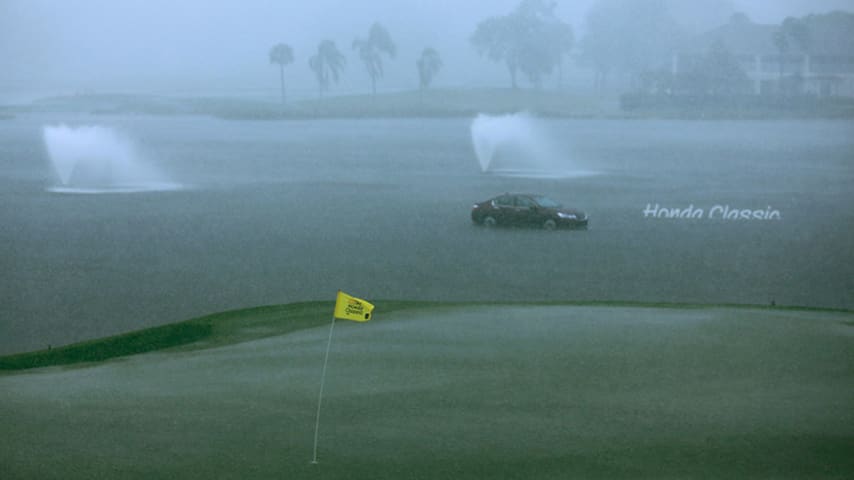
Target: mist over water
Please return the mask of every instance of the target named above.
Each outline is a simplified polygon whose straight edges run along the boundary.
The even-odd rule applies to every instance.
[[[149,191],[179,190],[182,185],[169,181],[166,176],[143,159],[130,139],[111,128],[100,126],[89,126],[71,127],[64,125],[43,127],[43,136],[48,155],[56,176],[56,183],[47,189],[52,192],[71,193],[127,193]]]
[[[472,143],[482,172],[508,176],[555,178],[562,178],[591,175],[595,173],[580,169],[569,157],[569,155],[557,146],[545,125],[527,112],[495,116],[480,114],[471,123],[471,133]]]

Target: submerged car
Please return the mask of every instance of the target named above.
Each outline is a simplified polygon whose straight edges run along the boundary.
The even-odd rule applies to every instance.
[[[586,228],[588,224],[588,217],[586,213],[578,210],[564,207],[556,201],[543,195],[514,193],[507,193],[476,204],[472,207],[471,218],[475,224],[490,227],[498,225],[517,226],[533,226],[551,230],[561,227],[576,228]]]

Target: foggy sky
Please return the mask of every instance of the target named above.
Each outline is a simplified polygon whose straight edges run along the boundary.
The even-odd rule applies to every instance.
[[[428,46],[438,49],[446,65],[435,81],[436,86],[507,86],[504,68],[477,56],[468,39],[481,19],[510,12],[520,0],[315,0],[311,2],[270,0],[0,0],[0,100],[17,92],[63,93],[133,91],[193,94],[241,93],[278,94],[278,69],[268,63],[267,50],[278,41],[292,45],[296,61],[286,69],[286,81],[292,95],[305,96],[315,93],[316,85],[307,64],[319,41],[329,37],[349,59],[341,82],[331,93],[365,93],[369,87],[369,79],[351,46],[354,37],[365,35],[374,20],[386,26],[399,47],[396,59],[386,62],[386,77],[377,85],[381,90],[417,88],[415,61],[422,49]],[[784,17],[826,12],[837,9],[854,10],[854,0],[679,0],[671,4],[685,26],[701,29],[711,22],[725,20],[734,11],[742,11],[758,23],[779,23]],[[585,12],[596,0],[558,0],[558,16],[574,27],[577,40],[583,33]],[[694,11],[694,6],[705,6],[704,11]]]

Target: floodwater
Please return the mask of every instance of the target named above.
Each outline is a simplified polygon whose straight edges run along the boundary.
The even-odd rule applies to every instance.
[[[38,114],[0,121],[0,354],[43,348],[236,308],[308,300],[332,300],[338,288],[367,299],[464,300],[623,300],[632,301],[771,304],[854,309],[854,121],[788,121],[536,120],[537,138],[547,138],[557,156],[556,174],[508,175],[484,172],[472,146],[471,119],[369,119],[285,121],[231,121],[199,117]],[[171,188],[164,191],[85,193],[59,186],[43,138],[43,127],[60,125],[109,127],[131,141],[141,161],[162,173]],[[506,191],[540,192],[590,214],[589,230],[549,232],[530,229],[483,229],[470,224],[470,205]]]

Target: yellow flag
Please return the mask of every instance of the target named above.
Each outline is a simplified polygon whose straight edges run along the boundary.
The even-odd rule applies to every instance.
[[[374,309],[374,305],[366,301],[349,295],[344,293],[339,290],[334,311],[334,317],[338,319],[351,320],[361,322],[365,322],[370,319],[372,310]]]

